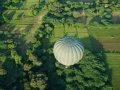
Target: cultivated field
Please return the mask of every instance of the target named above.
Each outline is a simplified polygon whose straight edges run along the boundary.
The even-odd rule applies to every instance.
[[[54,42],[60,38],[64,36],[76,36],[77,38],[81,38],[80,39],[83,43],[85,48],[91,51],[93,51],[93,50],[90,38],[86,28],[80,28],[71,27],[67,28],[54,28],[54,30],[52,38],[52,42]]]
[[[113,29],[115,28],[107,28],[103,27],[99,28],[91,28],[85,29],[87,28],[80,28],[71,27],[67,28],[55,28],[54,31],[52,42],[53,40],[53,42],[57,40],[61,37],[66,36],[64,35],[73,36],[77,36],[75,37],[80,38],[85,46],[85,48],[91,51],[93,51],[93,49],[98,52],[101,51],[120,51],[120,47],[119,49],[120,43],[120,32],[119,28]]]
[[[117,29],[113,28],[106,28],[102,27],[100,28],[88,28],[88,32],[90,33],[93,46],[95,51],[120,51],[120,47],[119,49],[120,43],[120,28],[115,28]]]

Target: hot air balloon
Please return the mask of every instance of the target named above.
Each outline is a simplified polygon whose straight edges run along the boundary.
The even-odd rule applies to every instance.
[[[56,42],[54,45],[53,51],[54,55],[58,62],[66,66],[66,68],[71,65],[73,65],[78,62],[80,61],[78,60],[81,60],[83,56],[84,50],[84,48],[82,42],[77,38],[71,36],[68,36],[61,38],[57,41]]]

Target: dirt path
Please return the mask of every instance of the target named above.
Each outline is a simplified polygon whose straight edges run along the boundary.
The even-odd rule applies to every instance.
[[[34,22],[34,24],[30,31],[28,32],[33,34],[39,27],[41,25],[43,16],[48,12],[46,11],[45,13],[44,11],[42,15],[38,15],[36,18],[38,19],[35,20],[37,20],[35,24]]]

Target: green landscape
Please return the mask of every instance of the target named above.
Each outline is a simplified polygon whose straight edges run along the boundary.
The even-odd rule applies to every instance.
[[[120,90],[120,84],[119,86],[120,78],[120,69],[119,71],[120,65],[120,0],[0,0],[0,90]],[[63,65],[58,62],[55,57],[53,52],[53,48],[56,41],[65,36],[72,36],[77,38],[81,40],[83,44],[85,49],[83,58],[77,63],[67,68]]]

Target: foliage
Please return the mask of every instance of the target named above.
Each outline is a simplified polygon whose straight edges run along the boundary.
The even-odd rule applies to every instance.
[[[80,13],[76,11],[73,11],[73,17],[75,18],[79,18],[80,17]]]
[[[58,75],[59,75],[60,78],[61,76],[65,78],[61,80],[65,80],[64,79],[66,80],[66,85],[67,85],[66,89],[72,89],[79,90],[84,89],[82,90],[91,89],[93,90],[94,89],[106,87],[106,88],[108,87],[109,89],[109,86],[105,86],[107,85],[108,76],[105,73],[105,66],[103,62],[100,62],[100,59],[97,59],[93,54],[88,51],[85,51],[83,59],[78,63],[75,65],[68,67],[67,69],[61,65],[57,62],[56,63],[57,70],[56,70]],[[112,90],[112,88],[110,87],[111,89],[109,90]]]
[[[112,87],[107,84],[109,78],[106,73],[105,65],[102,61],[103,58],[98,57],[88,51],[85,51],[84,56],[82,60],[76,64],[67,68],[57,62],[53,54],[53,47],[54,41],[51,43],[51,38],[55,39],[55,41],[60,37],[55,36],[74,35],[74,34],[80,38],[84,38],[82,40],[85,44],[85,49],[88,44],[91,49],[91,45],[92,37],[91,35],[95,36],[95,38],[101,36],[109,37],[110,34],[105,31],[109,27],[111,31],[115,28],[119,29],[120,25],[112,26],[112,22],[110,20],[112,16],[112,11],[115,7],[119,8],[118,0],[96,0],[96,2],[88,3],[84,1],[76,2],[79,0],[38,0],[37,5],[34,0],[6,0],[2,5],[4,9],[9,11],[13,9],[19,12],[20,8],[21,9],[27,10],[20,15],[15,12],[14,15],[8,16],[13,12],[2,14],[2,10],[0,13],[2,16],[2,20],[6,22],[6,30],[2,30],[1,26],[0,29],[4,32],[0,34],[0,88],[4,90],[108,90],[112,90]],[[28,23],[29,21],[28,15],[32,17],[31,22],[36,14],[37,16],[41,10],[49,10],[47,15],[40,21],[32,23],[34,29],[38,29],[33,37],[29,32],[31,28],[27,27],[20,33],[18,29],[14,34],[11,33],[14,28],[10,29],[7,25],[8,23],[12,23],[11,25],[15,24],[15,27],[17,24],[15,23],[21,21],[21,24],[25,24],[22,22],[24,18]],[[85,24],[79,22],[83,17],[87,18]],[[105,34],[101,35],[102,30],[98,31],[98,27],[105,27],[101,29],[103,29]],[[100,24],[93,19],[98,16],[100,19]],[[98,35],[95,34],[94,31],[89,30],[91,27],[96,30]],[[91,25],[87,25],[87,20],[91,20]],[[25,38],[29,33],[31,37],[33,38]],[[117,35],[115,32],[115,37],[119,38],[119,32]],[[22,38],[29,39],[30,43],[28,42]],[[38,27],[36,27],[38,23],[43,23]],[[16,21],[21,18],[18,17],[23,17],[22,20]],[[26,11],[30,8],[29,12]],[[79,12],[82,11],[83,15]],[[102,56],[100,53],[98,56]],[[14,23],[11,22],[14,21]]]
[[[34,88],[38,88],[40,90],[44,90],[47,84],[46,85],[46,81],[48,78],[43,74],[37,73],[39,74],[33,75],[32,75],[31,79],[32,78],[30,82],[30,86]]]
[[[5,75],[7,73],[5,69],[1,68],[0,69],[0,75]]]
[[[28,16],[34,16],[38,14],[39,12],[36,10],[31,10],[28,14]]]

